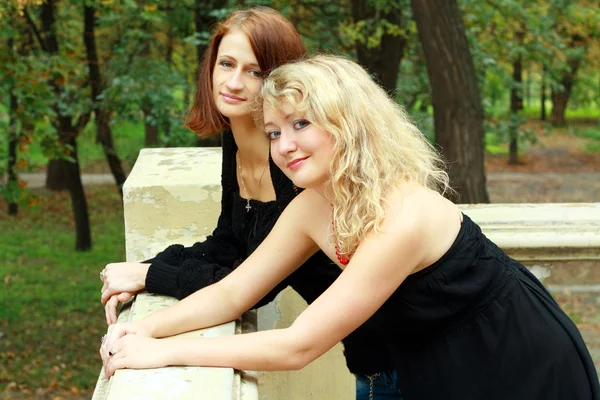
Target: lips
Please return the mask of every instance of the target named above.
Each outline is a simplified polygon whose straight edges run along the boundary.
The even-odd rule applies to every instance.
[[[221,92],[220,94],[226,102],[238,103],[246,100],[244,98],[229,94]]]
[[[287,167],[292,171],[297,169],[304,164],[304,163],[308,158],[309,157],[305,157],[303,158],[298,158],[291,161],[287,164]]]

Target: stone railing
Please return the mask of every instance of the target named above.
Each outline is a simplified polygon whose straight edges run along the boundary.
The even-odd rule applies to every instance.
[[[126,260],[139,261],[150,258],[171,244],[179,243],[188,246],[203,239],[214,230],[220,211],[221,185],[221,149],[180,148],[176,149],[143,149],[123,188],[126,241]],[[92,400],[140,399],[149,400],[167,399],[256,400],[258,396],[255,374],[224,368],[178,367],[146,370],[120,370],[109,380],[104,379],[101,371]],[[142,292],[120,312],[118,322],[139,320],[154,312],[175,303],[176,299]],[[207,329],[187,333],[180,336],[201,337],[227,336],[256,329],[256,312],[249,312],[240,320]]]
[[[148,149],[142,151],[124,187],[124,202],[127,260],[137,261],[149,258],[170,244],[177,243],[190,245],[211,233],[219,215],[221,191],[220,183],[221,149],[203,148],[181,149]],[[332,399],[354,399],[354,378],[346,368],[341,345],[337,346],[300,371],[259,373],[255,374],[225,368],[173,367],[148,370],[120,370],[109,380],[99,378],[93,400],[116,399],[234,399],[257,400],[259,383],[261,400]],[[505,204],[461,205],[462,210],[481,226],[485,234],[513,257],[523,262],[541,279],[549,275],[551,265],[556,262],[600,260],[600,203],[587,204]],[[286,289],[272,303],[258,310],[258,322],[255,314],[247,313],[242,320],[185,335],[203,337],[229,335],[247,331],[288,327],[307,304],[291,289]],[[119,314],[119,321],[136,320],[173,303],[174,299],[142,293]]]

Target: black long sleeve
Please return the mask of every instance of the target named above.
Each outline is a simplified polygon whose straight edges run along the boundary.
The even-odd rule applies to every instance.
[[[186,297],[198,290],[220,280],[232,271],[239,256],[240,243],[233,231],[231,218],[232,214],[234,187],[232,181],[235,177],[235,172],[231,168],[236,149],[235,143],[231,134],[226,132],[223,136],[222,147],[223,155],[221,181],[222,186],[221,211],[217,225],[212,234],[203,242],[199,242],[190,247],[185,247],[178,244],[170,246],[152,259],[144,262],[151,263],[146,278],[146,288],[149,292],[167,295],[181,299]]]
[[[245,209],[246,201],[240,198],[235,171],[235,156],[237,148],[231,132],[225,131],[223,135],[223,160],[221,181],[223,190],[221,202],[221,212],[217,226],[211,235],[204,241],[187,248],[181,245],[170,246],[151,260],[145,261],[151,263],[146,279],[146,287],[148,291],[172,296],[181,299],[203,288],[224,278],[248,257],[268,235],[280,214],[300,191],[270,159],[270,172],[277,199],[274,203],[253,202],[255,209],[249,214]],[[342,271],[323,252],[319,251],[274,288],[252,308],[257,308],[271,302],[280,291],[290,285],[309,305],[317,298],[336,280]],[[393,364],[385,344],[378,339],[377,333],[363,325],[343,340],[348,368],[352,373],[363,374],[370,374],[391,369]],[[251,213],[255,213],[249,228],[247,221]]]
[[[222,210],[216,228],[206,241],[197,243],[190,247],[179,245],[172,245],[152,259],[147,261],[151,263],[146,279],[146,288],[150,292],[168,295],[181,299],[225,277],[247,258],[262,242],[271,230],[280,214],[300,191],[270,159],[270,172],[276,195],[275,205],[266,205],[261,208],[257,202],[252,202],[258,209],[254,221],[257,231],[250,237],[240,238],[244,230],[248,230],[243,219],[247,217],[247,212],[243,206],[244,202],[240,199],[235,200],[238,189],[235,173],[235,155],[237,148],[231,132],[223,132],[223,161],[221,178],[223,190],[221,202]],[[290,286],[296,291],[310,304],[327,289],[340,274],[339,268],[323,253],[319,251],[292,274],[281,282],[251,308],[257,308],[270,303],[285,287]]]

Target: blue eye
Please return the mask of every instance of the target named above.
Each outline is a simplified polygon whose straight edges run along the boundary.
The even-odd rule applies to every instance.
[[[306,120],[303,119],[295,121],[293,125],[294,129],[299,130],[306,127],[306,126],[310,125],[310,122]]]
[[[280,131],[274,130],[270,130],[272,131],[267,132],[267,138],[270,140],[274,140],[280,137],[281,134]]]

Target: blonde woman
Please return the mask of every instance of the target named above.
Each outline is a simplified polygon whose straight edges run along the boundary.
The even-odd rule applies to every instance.
[[[521,265],[507,256],[483,235],[478,226],[441,195],[449,186],[438,155],[401,108],[392,101],[357,64],[341,58],[320,56],[278,68],[262,83],[263,111],[257,116],[271,142],[272,159],[297,186],[307,188],[290,203],[265,241],[244,263],[223,280],[196,293],[172,307],[136,323],[111,325],[101,352],[108,377],[121,368],[145,368],[172,365],[220,366],[256,370],[299,369],[312,361],[360,326],[373,330],[392,356],[398,385],[406,399],[600,399],[598,376],[579,331],[539,282]],[[344,272],[289,328],[224,338],[163,340],[159,338],[235,319],[320,248]]]

